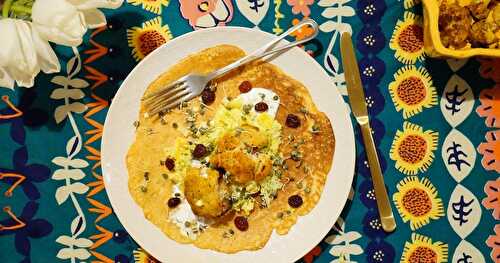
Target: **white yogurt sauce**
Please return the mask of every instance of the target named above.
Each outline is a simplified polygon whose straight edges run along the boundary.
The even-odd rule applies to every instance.
[[[240,94],[238,97],[242,99],[243,103],[252,105],[251,111],[258,114],[260,113],[255,111],[255,104],[262,102],[266,103],[269,109],[265,112],[275,118],[277,112],[280,104],[280,99],[278,95],[270,89],[260,88],[256,88],[252,88],[249,92]]]
[[[196,239],[197,233],[193,233],[193,229],[206,228],[208,224],[204,219],[195,215],[186,199],[184,198],[182,193],[177,185],[173,185],[173,194],[180,193],[181,203],[177,207],[170,212],[169,216],[170,220],[176,224],[181,230],[181,233],[188,237],[192,239]],[[186,226],[186,222],[190,223],[189,227]]]

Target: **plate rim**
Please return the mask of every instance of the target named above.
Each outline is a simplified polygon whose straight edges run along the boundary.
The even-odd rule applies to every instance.
[[[334,92],[345,105],[342,115],[346,116],[347,121],[346,123],[348,130],[344,135],[347,143],[352,146],[352,151],[345,159],[349,159],[349,163],[343,164],[338,163],[335,165],[340,165],[347,166],[348,174],[343,176],[349,184],[349,187],[345,187],[346,190],[342,194],[342,207],[330,220],[330,228],[324,230],[322,234],[315,237],[315,241],[304,247],[301,253],[297,253],[291,260],[295,261],[298,260],[308,253],[311,249],[322,241],[337,221],[345,207],[348,201],[354,179],[355,172],[356,150],[354,130],[347,104],[338,90],[336,84],[332,82],[331,84],[335,90]],[[257,33],[275,37],[275,35],[258,29],[236,26],[224,26],[191,31],[170,40],[150,53],[138,63],[134,67],[128,74],[121,84],[114,97],[116,97],[123,92],[124,88],[136,72],[164,49],[166,49],[176,41],[180,41],[202,32],[207,33],[211,31],[245,31],[248,33]],[[105,142],[110,135],[106,128],[111,121],[108,117],[113,110],[113,105],[116,105],[113,100],[106,114],[101,142],[101,160],[103,165],[101,166],[103,181],[108,199],[120,223],[130,235],[142,248],[147,247],[146,243],[139,241],[124,223],[123,215],[114,208],[112,193],[110,194],[111,189],[108,184],[110,184],[108,177],[113,176],[107,170],[104,160],[108,150]],[[327,77],[331,77],[315,59],[308,55],[307,60],[318,70],[318,74],[322,74]],[[323,189],[320,198],[313,209],[306,215],[297,217],[297,225],[299,222],[300,218],[307,216],[315,210],[323,197],[323,193],[325,189]],[[331,173],[338,153],[334,152],[334,157],[331,168],[327,176],[327,180]],[[191,244],[185,244],[177,243],[181,245],[187,245],[197,250],[208,250],[198,248]],[[334,131],[336,145],[334,150],[337,149],[338,138]],[[219,252],[215,252],[228,256],[235,255]],[[151,255],[155,256],[153,253],[146,249]],[[328,181],[326,181],[324,187],[326,187]],[[244,252],[255,252],[246,250]],[[274,229],[272,235],[276,233]],[[164,235],[166,234],[157,229]],[[298,49],[297,46],[292,49]],[[146,221],[151,222],[144,218]]]

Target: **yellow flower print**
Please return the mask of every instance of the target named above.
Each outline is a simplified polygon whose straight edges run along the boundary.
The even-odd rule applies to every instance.
[[[418,59],[422,59],[424,55],[424,41],[422,21],[421,17],[409,12],[405,12],[404,21],[399,20],[394,31],[389,45],[391,49],[395,50],[395,57],[401,62],[405,64],[414,64]]]
[[[421,112],[425,108],[429,108],[438,104],[436,90],[432,83],[432,80],[428,72],[422,67],[418,69],[414,65],[403,67],[394,74],[394,81],[389,84],[389,91],[394,104],[398,112],[402,111],[404,119],[406,119]]]
[[[406,242],[400,262],[403,263],[442,263],[447,262],[448,256],[448,245],[442,242],[438,241],[433,243],[431,238],[414,233],[413,233],[411,237],[411,242]]]
[[[135,6],[142,5],[142,8],[149,11],[157,14],[161,14],[161,10],[162,6],[168,6],[170,0],[127,0],[127,2]]]
[[[138,249],[133,251],[133,252],[135,263],[160,263],[160,261],[159,261],[150,255],[144,250],[141,248]]]
[[[444,216],[444,211],[442,201],[437,195],[437,191],[430,181],[426,178],[419,179],[415,176],[409,176],[400,181],[397,186],[398,191],[393,196],[393,200],[398,211],[404,223],[409,221],[411,230],[415,230],[429,223],[431,219],[434,220]]]
[[[421,0],[404,0],[404,7],[405,9],[409,9],[421,3]]]
[[[417,125],[407,122],[403,123],[403,131],[398,130],[394,138],[390,151],[390,158],[396,162],[395,167],[401,172],[407,175],[415,175],[418,171],[425,172],[434,160],[434,155],[433,151],[435,151],[437,147],[438,137],[438,133],[431,130],[423,131],[423,128]]]
[[[144,22],[141,27],[134,27],[130,29],[127,29],[128,44],[132,49],[132,53],[134,58],[138,61],[142,59],[147,55],[157,48],[164,44],[169,40],[172,39],[172,35],[168,26],[169,25],[162,26],[162,22],[161,17],[157,17],[153,19],[145,22]]]

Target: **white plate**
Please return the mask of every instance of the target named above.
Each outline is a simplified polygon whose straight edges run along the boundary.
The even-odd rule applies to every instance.
[[[128,179],[125,159],[129,146],[133,142],[135,129],[132,124],[137,119],[140,99],[147,86],[163,72],[188,55],[218,44],[230,44],[238,46],[248,52],[255,50],[272,39],[274,35],[253,29],[234,27],[218,27],[189,33],[170,41],[150,54],[138,64],[123,82],[114,99],[106,118],[102,143],[102,168],[106,190],[114,210],[120,221],[133,238],[147,251],[159,260],[167,262],[234,262],[291,262],[300,258],[321,241],[331,228],[342,211],[350,190],[354,172],[355,152],[354,135],[346,105],[330,78],[316,61],[298,47],[290,50],[271,61],[289,75],[303,83],[309,90],[315,103],[331,120],[336,140],[334,159],[321,199],[315,208],[306,216],[300,218],[287,235],[281,236],[273,233],[266,246],[258,251],[245,251],[234,254],[225,254],[197,248],[192,245],[182,245],[168,238],[161,230],[144,218],[142,210],[134,201],[129,193],[127,183]]]

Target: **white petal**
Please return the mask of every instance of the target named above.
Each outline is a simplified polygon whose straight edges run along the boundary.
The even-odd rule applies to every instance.
[[[0,22],[0,30],[3,38],[0,42],[0,67],[3,67],[4,75],[6,74],[17,82],[19,86],[29,87],[33,86],[33,79],[38,73],[40,69],[37,63],[37,58],[35,49],[33,45],[30,24],[22,20],[6,19],[2,19]],[[12,82],[6,79],[5,82],[10,85]]]
[[[123,0],[68,0],[68,1],[79,9],[82,10],[97,8],[108,8],[115,9],[121,6],[123,2]]]
[[[42,71],[46,73],[52,73],[60,71],[60,64],[58,59],[56,55],[47,41],[42,39],[41,38],[36,30],[33,29],[32,34],[33,39],[33,43],[37,53],[38,63]]]
[[[73,46],[81,45],[82,38],[86,31],[85,21],[83,15],[78,11],[76,7],[64,0],[36,0],[32,9],[32,15],[33,25],[42,38],[58,44]]]
[[[223,0],[218,0],[215,7],[214,11],[211,13],[220,21],[226,21],[228,18],[230,14],[229,11],[229,9],[226,4]]]
[[[81,11],[84,17],[86,24],[87,27],[91,29],[100,27],[106,25],[106,19],[104,13],[97,9],[87,9],[89,10],[85,10]]]
[[[4,88],[14,89],[14,81],[1,67],[0,70],[0,87],[6,87]]]
[[[196,22],[196,27],[203,28],[207,28],[214,27],[217,25],[214,19],[210,14],[207,14],[203,16],[198,18]]]

